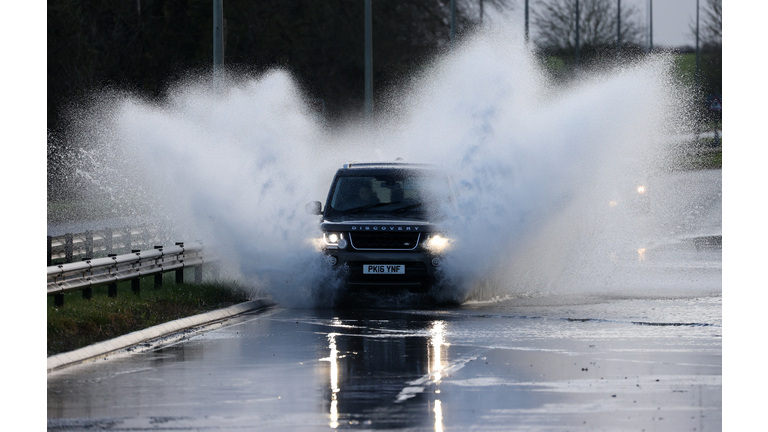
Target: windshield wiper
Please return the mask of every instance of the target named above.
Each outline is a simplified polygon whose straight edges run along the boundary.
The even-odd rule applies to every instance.
[[[345,210],[341,212],[343,215],[355,213],[363,211],[371,208],[383,206],[392,204],[396,204],[400,202],[399,201],[397,202],[375,203],[349,209]]]
[[[410,205],[399,208],[391,212],[395,214],[400,213],[419,207],[423,205],[423,203],[417,203]]]

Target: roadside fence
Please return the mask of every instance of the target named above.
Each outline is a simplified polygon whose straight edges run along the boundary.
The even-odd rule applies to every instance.
[[[62,306],[64,302],[64,292],[82,291],[84,298],[91,299],[93,287],[108,285],[108,296],[117,297],[117,282],[130,280],[132,291],[136,294],[140,294],[140,277],[154,275],[154,288],[162,287],[162,277],[165,272],[175,271],[176,283],[184,283],[184,268],[194,268],[194,282],[202,282],[202,272],[204,260],[202,243],[193,243],[185,244],[180,242],[171,247],[156,246],[151,250],[132,250],[131,253],[121,255],[111,254],[105,258],[87,259],[80,262],[61,264],[47,267],[47,295],[54,295],[54,306]],[[209,256],[208,262],[212,261]]]
[[[93,259],[97,254],[104,256],[120,252],[129,252],[133,250],[145,248],[150,249],[155,245],[163,242],[160,229],[147,226],[137,226],[115,229],[109,228],[101,230],[87,231],[75,234],[69,233],[59,236],[47,236],[47,265],[52,266],[54,261],[63,259],[65,263],[72,263],[77,258]]]

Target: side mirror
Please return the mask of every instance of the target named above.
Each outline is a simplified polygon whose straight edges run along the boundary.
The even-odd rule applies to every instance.
[[[322,214],[322,206],[320,202],[318,201],[312,201],[314,202],[307,203],[305,206],[305,211],[309,214],[315,215],[319,215]]]

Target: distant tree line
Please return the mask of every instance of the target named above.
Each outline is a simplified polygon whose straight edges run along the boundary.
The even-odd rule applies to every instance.
[[[134,90],[149,98],[161,98],[169,85],[188,73],[209,73],[212,65],[212,0],[51,0],[47,4],[48,48],[48,127],[50,136],[58,136],[66,122],[62,116],[66,104],[91,91],[106,87]],[[334,121],[361,110],[364,90],[363,0],[328,1],[324,0],[224,0],[225,65],[241,70],[256,72],[273,67],[284,67],[293,73],[298,83],[310,97],[326,101],[327,119]],[[450,0],[373,0],[374,90],[381,92],[418,69],[450,44]],[[532,46],[542,58],[554,59],[560,74],[568,74],[573,67],[575,46],[575,0],[538,0],[530,2]],[[587,66],[616,58],[617,1],[613,0],[580,0],[580,63]],[[705,0],[702,16],[702,83],[705,93],[721,93],[721,0]],[[637,57],[645,51],[640,12],[625,1],[621,10],[621,53],[624,58]],[[470,32],[480,23],[483,7],[509,11],[512,7],[512,0],[457,0],[457,29],[459,37]]]
[[[619,20],[619,2],[615,0],[578,0],[579,51],[578,65],[585,68],[612,62],[617,58],[624,61],[641,58],[648,50],[644,23],[639,9],[626,1],[621,2],[621,11]],[[556,77],[567,79],[576,67],[576,0],[531,0],[531,18],[535,48],[538,54]],[[699,32],[700,48],[700,60],[699,89],[702,95],[718,95],[722,93],[722,0],[703,0],[701,4]],[[696,32],[695,23],[690,23],[690,34],[691,46],[674,48],[681,54],[691,54],[695,52],[694,48]],[[620,23],[621,31],[616,34]]]
[[[62,109],[67,103],[92,90],[107,87],[132,89],[150,97],[161,97],[169,84],[188,73],[209,71],[212,63],[212,2],[208,0],[55,0],[48,2],[48,128],[55,133],[62,127]],[[300,85],[311,97],[324,99],[331,119],[362,106],[364,87],[364,0],[329,1],[325,0],[224,0],[224,45],[225,65],[247,71],[260,71],[272,67],[284,67],[292,72]],[[373,0],[374,89],[382,89],[419,68],[436,53],[448,45],[450,37],[450,0],[433,1],[415,0],[381,1]],[[457,30],[459,34],[472,29],[480,20],[476,0],[472,2],[457,2]],[[505,0],[485,0],[485,4],[504,8]]]
[[[591,64],[609,59],[613,61],[622,50],[625,54],[636,52],[643,42],[643,28],[639,20],[639,10],[634,6],[625,4],[621,7],[620,20],[617,0],[580,0],[578,11],[578,33],[579,63]],[[570,63],[575,62],[576,56],[577,37],[576,0],[548,0],[537,2],[532,14],[532,20],[536,31],[534,39],[539,50],[548,55],[555,55]],[[617,31],[620,24],[621,30]]]

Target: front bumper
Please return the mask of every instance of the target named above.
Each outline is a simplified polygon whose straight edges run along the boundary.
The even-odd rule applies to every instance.
[[[334,267],[344,271],[345,282],[348,288],[391,289],[408,289],[414,292],[426,292],[435,283],[439,267],[433,261],[437,256],[424,251],[363,251],[327,250],[325,254],[335,257],[337,261]],[[370,264],[383,265],[405,265],[405,274],[364,274],[363,267]]]

